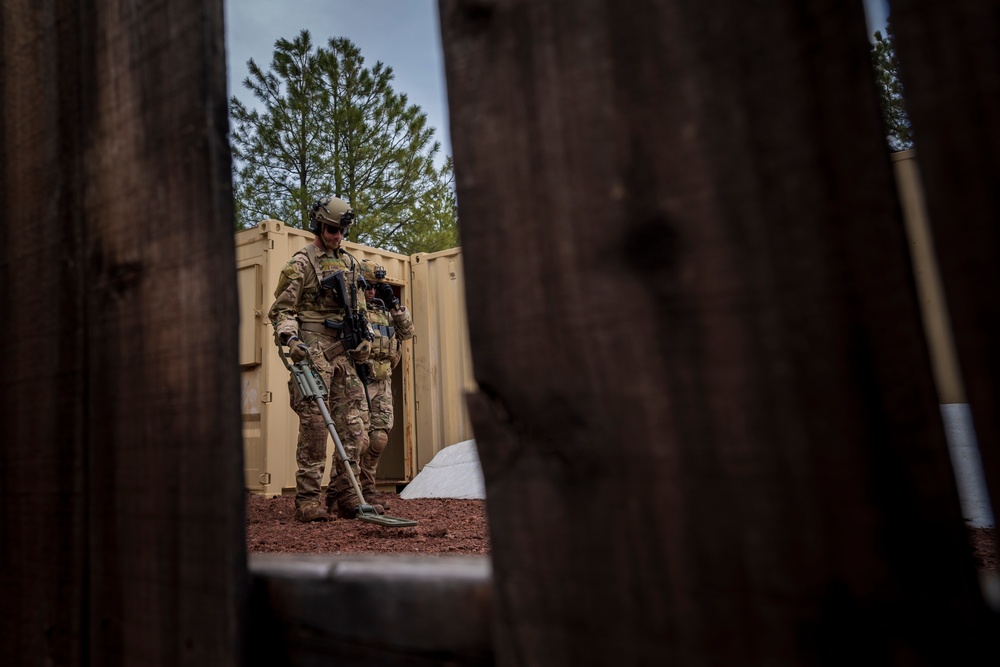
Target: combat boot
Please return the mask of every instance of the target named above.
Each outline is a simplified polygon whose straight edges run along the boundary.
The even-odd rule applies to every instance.
[[[336,512],[337,501],[336,503],[337,496],[336,492],[331,485],[326,492],[325,503],[327,511],[331,515]]]
[[[373,505],[378,504],[386,510],[390,508],[389,502],[392,498],[392,494],[388,493],[372,491],[363,493],[367,503]]]
[[[329,514],[318,502],[313,501],[309,501],[303,503],[296,508],[295,517],[297,521],[305,523],[315,521],[326,521],[331,518]]]

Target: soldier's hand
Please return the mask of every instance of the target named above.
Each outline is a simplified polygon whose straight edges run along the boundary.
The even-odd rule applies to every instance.
[[[289,338],[287,344],[289,348],[289,354],[294,364],[306,358],[310,352],[308,348],[298,337],[294,336]]]
[[[378,283],[376,286],[376,294],[390,310],[395,310],[399,308],[399,303],[391,287],[386,283]]]
[[[350,355],[355,362],[363,363],[368,360],[371,350],[371,343],[368,341],[363,341],[354,349],[349,351]]]

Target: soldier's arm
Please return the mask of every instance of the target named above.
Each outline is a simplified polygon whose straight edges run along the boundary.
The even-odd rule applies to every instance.
[[[396,311],[391,312],[391,315],[396,334],[400,340],[406,340],[412,338],[414,332],[414,328],[411,316],[406,306],[402,306]]]
[[[268,318],[281,340],[285,341],[289,338],[299,334],[297,315],[302,292],[306,262],[303,258],[293,257],[283,269],[274,293],[275,299],[268,313]]]

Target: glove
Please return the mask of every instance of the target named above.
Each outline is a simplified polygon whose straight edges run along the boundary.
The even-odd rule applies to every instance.
[[[349,351],[350,356],[355,362],[362,363],[367,361],[369,357],[371,349],[371,343],[365,339],[355,348]]]
[[[301,361],[309,355],[309,349],[298,337],[293,336],[288,339],[287,344],[289,348],[289,355],[294,363]]]
[[[396,298],[392,289],[387,283],[378,283],[376,286],[376,294],[390,310],[394,310],[398,309],[399,305],[398,299]]]

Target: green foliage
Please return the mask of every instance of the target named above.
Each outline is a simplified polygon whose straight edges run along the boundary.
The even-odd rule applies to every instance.
[[[453,164],[450,156],[444,165],[429,182],[427,190],[415,205],[407,209],[405,216],[381,229],[379,235],[373,237],[373,246],[378,247],[393,247],[402,254],[413,254],[419,252],[431,252],[452,248],[459,245],[457,225],[457,203],[455,195]]]
[[[328,103],[317,56],[307,31],[302,31],[294,41],[277,40],[269,71],[263,71],[252,59],[248,63],[249,74],[243,84],[261,104],[259,109],[246,106],[234,96],[231,101],[230,111],[233,123],[231,142],[234,160],[234,195],[237,200],[238,223],[245,228],[267,218],[280,219],[291,225],[303,228],[308,224],[307,207],[328,184],[317,180],[317,173],[330,158],[322,141],[325,129],[316,110],[326,108]]]
[[[913,135],[910,122],[904,106],[903,88],[899,78],[898,61],[893,44],[893,38],[890,25],[887,20],[885,36],[878,31],[874,33],[875,42],[872,47],[872,55],[875,74],[880,96],[880,104],[888,141],[891,151],[896,152],[913,148]]]
[[[357,215],[351,241],[402,253],[427,252],[453,247],[457,242],[453,171],[450,157],[440,170],[433,161],[441,149],[423,111],[392,88],[393,70],[380,62],[366,68],[359,49],[347,38],[330,39],[326,48],[314,48],[306,29],[294,41],[277,40],[269,72],[261,70],[252,60],[248,63],[250,74],[243,84],[259,102],[259,109],[251,109],[232,97],[234,184],[238,227],[247,228],[266,218],[277,218],[295,227],[308,228],[308,210],[317,197],[330,193],[349,202]]]

